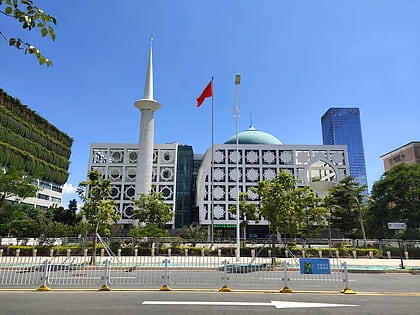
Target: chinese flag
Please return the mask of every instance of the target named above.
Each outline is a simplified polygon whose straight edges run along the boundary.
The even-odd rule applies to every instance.
[[[205,88],[201,94],[197,99],[197,107],[200,107],[204,101],[205,99],[205,98],[213,96],[213,94],[212,81],[210,81],[208,85]]]

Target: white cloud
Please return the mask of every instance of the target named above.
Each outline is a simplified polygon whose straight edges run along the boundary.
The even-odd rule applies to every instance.
[[[77,187],[72,185],[71,183],[65,183],[63,186],[62,191],[63,195],[71,194],[75,194],[77,189]]]

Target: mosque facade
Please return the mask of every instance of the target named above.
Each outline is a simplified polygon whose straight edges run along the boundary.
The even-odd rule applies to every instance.
[[[90,147],[88,169],[99,171],[104,178],[109,178],[112,182],[112,197],[121,215],[120,223],[128,229],[132,222],[133,210],[133,199],[140,193],[146,193],[152,189],[162,193],[164,202],[170,204],[175,215],[172,221],[168,223],[168,228],[175,229],[192,224],[211,226],[216,229],[233,229],[236,225],[238,218],[228,210],[238,202],[239,192],[248,192],[251,202],[258,202],[258,196],[250,190],[260,181],[272,179],[282,168],[295,177],[298,185],[309,185],[321,196],[325,195],[328,189],[349,175],[347,145],[295,145],[283,144],[277,137],[251,127],[229,138],[222,144],[214,144],[203,154],[193,154],[193,146],[176,143],[164,144],[153,144],[154,134],[153,112],[162,107],[153,98],[153,81],[152,50],[150,50],[146,79],[144,98],[135,102],[135,106],[141,110],[140,143],[127,144],[117,143],[92,143]],[[257,222],[249,222],[249,233],[257,235],[269,224],[262,218]]]

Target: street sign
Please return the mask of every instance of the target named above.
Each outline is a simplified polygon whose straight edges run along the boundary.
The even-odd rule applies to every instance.
[[[397,230],[406,230],[407,226],[407,224],[406,223],[396,222],[389,222],[388,225],[388,229]]]
[[[300,260],[299,258],[300,266],[300,273],[303,274],[330,274],[330,263],[328,258],[301,258]]]

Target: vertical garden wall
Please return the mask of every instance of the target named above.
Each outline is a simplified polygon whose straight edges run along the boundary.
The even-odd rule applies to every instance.
[[[68,177],[69,161],[73,139],[23,104],[17,99],[9,95],[0,88],[0,166],[13,166],[26,172],[32,176],[56,183],[61,185],[65,183]]]

